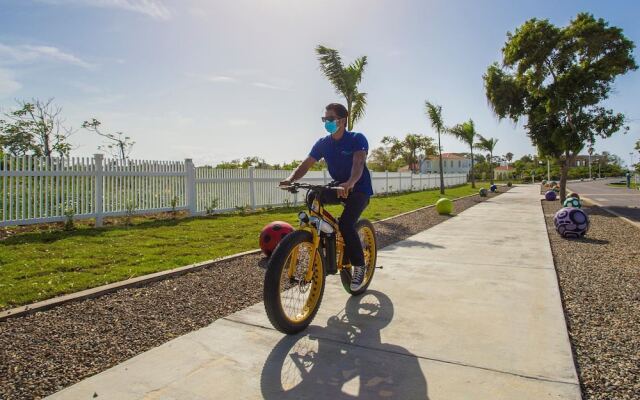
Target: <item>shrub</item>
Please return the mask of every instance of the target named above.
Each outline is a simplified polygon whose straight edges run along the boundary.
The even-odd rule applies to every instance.
[[[219,199],[217,198],[213,198],[215,199],[212,199],[208,206],[205,207],[206,215],[212,215],[216,212],[215,211],[219,206]]]

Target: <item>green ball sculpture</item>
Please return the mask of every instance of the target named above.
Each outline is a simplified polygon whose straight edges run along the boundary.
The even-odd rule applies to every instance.
[[[486,197],[488,193],[487,189],[485,188],[481,188],[479,191],[479,195],[482,197]]]
[[[448,215],[452,213],[453,211],[453,204],[451,200],[446,198],[442,198],[438,200],[436,204],[436,208],[437,212],[441,215]]]

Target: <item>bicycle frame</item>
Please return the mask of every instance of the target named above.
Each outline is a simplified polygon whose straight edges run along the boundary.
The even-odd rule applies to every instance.
[[[319,253],[323,260],[323,264],[325,268],[331,271],[339,271],[345,267],[350,267],[349,263],[344,264],[344,241],[340,232],[337,219],[327,211],[317,195],[308,209],[309,213],[306,218],[300,218],[300,230],[305,230],[310,232],[313,236],[311,253],[305,276],[305,281],[310,281],[313,275],[313,266],[315,263],[315,258]],[[335,252],[328,251],[326,242],[322,244],[323,235],[321,233],[321,225],[329,223],[335,235]],[[297,248],[289,261],[288,272],[289,277],[293,277],[295,273],[297,257]],[[324,247],[324,252],[318,250]]]

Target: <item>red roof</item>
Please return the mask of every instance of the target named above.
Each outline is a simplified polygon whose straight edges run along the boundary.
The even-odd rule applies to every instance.
[[[442,157],[443,159],[452,160],[465,160],[469,158],[459,155],[461,154],[455,153],[442,153]],[[435,155],[428,158],[432,160],[439,159],[437,155]]]

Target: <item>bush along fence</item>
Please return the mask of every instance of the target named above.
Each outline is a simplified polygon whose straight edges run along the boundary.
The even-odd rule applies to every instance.
[[[101,153],[93,157],[51,158],[26,156],[20,157],[5,156],[0,164],[0,226],[21,225],[67,221],[71,219],[95,219],[97,226],[101,226],[104,217],[133,215],[172,211],[186,211],[191,215],[199,215],[243,209],[296,205],[300,199],[295,195],[277,188],[277,184],[292,172],[287,170],[239,169],[216,169],[208,166],[196,167],[190,158],[180,161],[161,161],[105,159]],[[431,189],[439,186],[439,176],[435,174],[414,174],[407,172],[371,172],[375,194],[382,194]],[[309,171],[303,180],[314,183],[327,183],[332,180],[326,171]],[[467,183],[466,174],[445,174],[445,186],[453,186]]]

